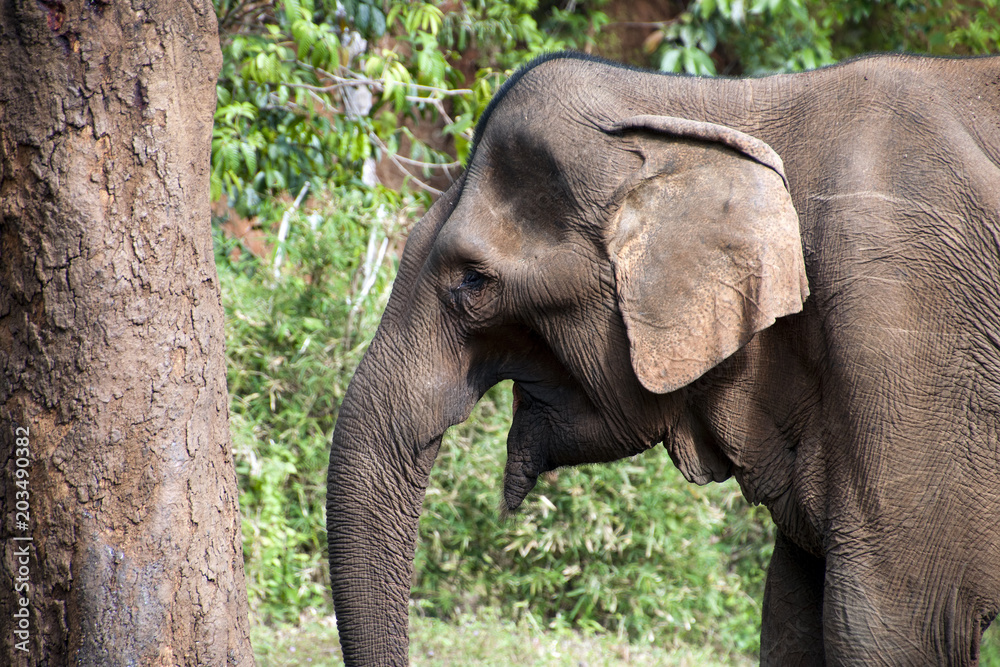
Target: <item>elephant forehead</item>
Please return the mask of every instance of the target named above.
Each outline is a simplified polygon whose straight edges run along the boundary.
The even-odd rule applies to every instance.
[[[485,263],[503,257],[520,256],[542,247],[557,244],[563,237],[562,219],[565,213],[564,197],[553,196],[550,186],[530,188],[522,184],[515,187],[506,186],[501,182],[484,183],[481,176],[478,182],[470,183],[455,210],[443,227],[435,245],[442,258],[458,261],[481,261]]]
[[[546,192],[558,193],[560,189],[565,193],[577,188],[601,186],[601,179],[597,177],[604,171],[604,164],[615,157],[610,145],[615,141],[575,113],[562,112],[538,121],[521,120],[512,114],[507,124],[503,116],[495,120],[500,127],[493,133],[487,132],[482,150],[475,156],[482,164],[472,166],[482,168],[486,177],[501,182],[506,192],[510,193],[522,189],[537,195]]]
[[[520,234],[510,203],[489,194],[474,185],[463,196],[455,210],[443,227],[438,237],[436,248],[442,257],[462,261],[483,261],[499,252],[513,252],[521,246]]]

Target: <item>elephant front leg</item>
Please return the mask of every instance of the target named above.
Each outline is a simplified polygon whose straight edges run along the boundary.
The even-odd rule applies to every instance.
[[[761,667],[774,666],[808,667],[824,665],[823,628],[822,617],[825,561],[809,554],[794,544],[779,530],[768,570],[764,593],[761,641]]]
[[[913,547],[907,550],[890,543],[878,550],[871,549],[872,541],[865,543],[866,549],[844,549],[828,552],[823,614],[825,652],[830,665],[891,665],[895,667],[922,667],[926,665],[947,665],[951,667],[971,667],[978,664],[980,639],[986,621],[982,611],[982,598],[975,582],[966,578],[969,564],[974,560],[952,544],[953,560],[940,564],[926,554],[946,554],[946,549],[927,536],[910,541]]]

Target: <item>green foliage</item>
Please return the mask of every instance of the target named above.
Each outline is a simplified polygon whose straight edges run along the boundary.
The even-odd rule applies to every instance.
[[[1000,51],[1000,0],[977,0],[970,2],[956,2],[941,0],[893,0],[874,3],[861,0],[841,0],[820,5],[815,15],[834,43],[833,56],[839,59],[860,53],[878,50],[919,52],[940,55],[974,55]]]
[[[1000,621],[994,620],[993,624],[987,629],[983,636],[983,641],[981,646],[980,667],[1000,667]]]
[[[665,22],[659,36],[648,43],[658,44],[652,63],[662,70],[702,75],[727,74],[760,74],[806,70],[833,63],[844,58],[875,51],[906,51],[948,55],[957,54],[972,55],[1000,51],[1000,0],[983,0],[971,3],[940,0],[894,0],[875,2],[863,0],[695,0],[675,18]],[[726,64],[724,71],[717,71],[716,61]]]
[[[828,37],[800,0],[755,0],[747,4],[741,0],[696,0],[674,20],[666,22],[658,37],[650,43],[661,42],[654,59],[660,70],[701,75],[744,73],[751,74],[809,69],[834,62]],[[716,60],[727,63],[724,72],[717,71]]]
[[[278,0],[260,12],[240,10],[260,3],[215,0],[223,35],[224,67],[219,81],[211,179],[213,199],[223,196],[244,215],[253,215],[266,197],[300,189],[306,180],[317,186],[358,185],[363,162],[377,154],[396,153],[407,130],[396,119],[407,117],[444,117],[443,134],[453,137],[460,159],[467,155],[471,129],[506,72],[534,54],[584,45],[607,19],[598,12],[556,12],[546,18],[543,31],[532,14],[538,2],[458,2],[457,12],[443,13],[437,4],[428,2],[353,0],[339,4],[331,0]],[[453,159],[413,140],[410,158],[432,170]],[[457,50],[475,47],[480,68],[469,88],[457,67]],[[574,40],[571,30],[590,29],[588,35]]]
[[[328,605],[326,565],[322,555],[325,547],[325,471],[328,461],[329,441],[339,403],[387,299],[391,267],[375,261],[382,240],[400,234],[398,226],[415,204],[412,197],[381,191],[340,190],[317,202],[311,215],[294,215],[289,237],[283,247],[288,268],[277,282],[268,266],[219,234],[216,238],[217,260],[226,315],[227,352],[233,443],[241,492],[244,544],[251,606],[265,617],[295,619],[302,608]]]

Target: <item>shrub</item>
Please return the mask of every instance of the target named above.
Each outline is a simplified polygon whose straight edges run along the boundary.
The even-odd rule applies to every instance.
[[[217,260],[226,315],[227,356],[233,442],[243,513],[244,548],[251,606],[265,618],[294,619],[306,606],[328,607],[328,575],[325,560],[325,480],[330,438],[341,398],[383,310],[392,276],[391,253],[381,254],[416,205],[414,198],[383,192],[340,190],[316,202],[311,214],[294,214],[288,239],[283,245],[285,268],[276,279],[270,262],[258,259],[218,231],[216,238]],[[263,208],[262,217],[280,215],[281,208]]]

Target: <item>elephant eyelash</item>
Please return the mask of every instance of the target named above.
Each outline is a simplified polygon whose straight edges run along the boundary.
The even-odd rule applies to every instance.
[[[488,288],[492,280],[488,274],[467,266],[458,285],[450,290],[452,308],[466,316],[477,318],[482,314],[480,310],[484,303],[480,297]]]
[[[485,284],[487,280],[485,275],[474,269],[467,269],[463,277],[462,283],[460,284],[459,288],[465,290],[475,291],[482,288]]]

